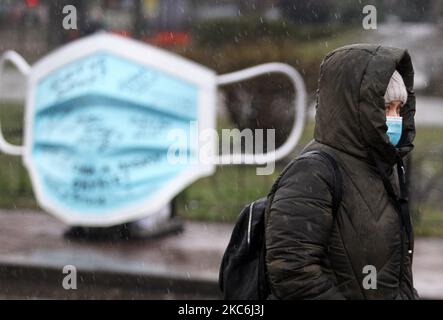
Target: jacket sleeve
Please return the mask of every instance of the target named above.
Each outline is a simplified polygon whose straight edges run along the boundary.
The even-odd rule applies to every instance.
[[[269,209],[266,225],[266,262],[271,291],[274,296],[279,299],[344,299],[344,297],[324,271],[324,263],[326,250],[333,219],[332,214],[332,190],[333,172],[323,161],[316,158],[304,158],[296,161],[280,179],[279,185]]]

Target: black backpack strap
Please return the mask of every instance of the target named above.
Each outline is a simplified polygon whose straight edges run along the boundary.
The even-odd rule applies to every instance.
[[[397,163],[397,171],[399,180],[400,190],[400,196],[398,200],[399,202],[400,212],[402,213],[403,221],[408,238],[409,242],[409,253],[412,253],[413,248],[412,245],[413,242],[412,237],[412,226],[409,208],[409,194],[407,186],[406,177],[406,173],[404,164],[401,158]]]
[[[305,153],[298,159],[308,157],[319,156],[327,162],[329,167],[331,168],[333,173],[333,177],[332,208],[333,216],[336,216],[343,196],[343,180],[341,172],[336,157],[332,152],[320,150],[314,150]]]
[[[397,173],[399,182],[400,192],[400,196],[397,196],[391,183],[384,170],[380,161],[371,151],[369,154],[373,161],[376,165],[377,170],[382,179],[385,188],[388,194],[393,200],[402,225],[405,229],[408,239],[408,243],[409,247],[408,250],[411,254],[413,249],[412,246],[412,227],[409,208],[408,199],[408,192],[406,180],[405,168],[403,162],[401,158],[398,159],[397,164]]]
[[[278,188],[280,180],[289,169],[298,159],[312,157],[320,157],[326,161],[330,169],[331,167],[333,172],[332,209],[332,214],[334,218],[336,217],[340,204],[342,200],[343,192],[343,181],[341,172],[338,163],[335,156],[330,152],[316,150],[312,151],[309,151],[294,159],[284,168],[272,186],[270,191],[267,197],[268,201],[267,206],[265,210],[269,211],[275,193]],[[263,241],[263,254],[266,250],[266,243],[267,242]],[[267,224],[265,214],[265,225]],[[265,290],[270,290],[268,286]],[[268,284],[269,280],[265,282]]]
[[[338,211],[343,195],[343,181],[341,172],[336,157],[332,152],[328,152],[321,150],[312,150],[314,151],[309,151],[294,159],[286,166],[274,183],[268,196],[270,195],[272,196],[276,191],[278,187],[280,180],[293,164],[296,161],[303,158],[320,157],[327,161],[328,167],[332,169],[333,173],[333,177],[332,204],[332,212],[334,217]]]

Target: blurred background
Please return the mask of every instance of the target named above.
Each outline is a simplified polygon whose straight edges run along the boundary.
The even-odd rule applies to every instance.
[[[416,147],[412,155],[411,186],[411,200],[416,237],[443,237],[443,143],[443,29],[443,0],[336,1],[332,0],[63,0],[1,0],[0,5],[0,51],[14,49],[32,64],[52,50],[68,42],[101,30],[105,30],[138,40],[176,53],[210,68],[221,74],[268,62],[288,63],[300,72],[307,86],[309,114],[302,139],[292,156],[296,155],[313,137],[315,95],[321,60],[327,52],[346,44],[365,42],[376,43],[407,48],[411,54],[416,73],[415,86],[417,97],[417,126]],[[254,166],[219,166],[215,175],[199,180],[177,196],[177,215],[189,220],[232,223],[245,204],[266,194],[276,176],[291,157],[277,163],[277,170],[271,176],[257,176]],[[284,76],[271,75],[220,88],[218,98],[218,128],[276,128],[277,146],[284,142],[291,129],[294,115],[291,105],[295,94],[289,81]],[[0,207],[11,214],[21,209],[38,209],[28,175],[19,158],[1,154],[0,159]],[[13,67],[5,68],[0,89],[0,121],[7,141],[18,144],[22,143],[25,83],[23,78]],[[64,16],[61,9],[68,4],[77,7],[78,30],[65,30],[61,27]],[[362,7],[372,3],[377,9],[377,30],[364,30]]]
[[[301,73],[307,86],[310,114],[303,138],[294,155],[313,137],[313,107],[320,63],[326,53],[342,45],[361,42],[378,43],[406,48],[410,51],[416,72],[415,85],[417,100],[417,126],[416,149],[413,154],[412,191],[416,232],[420,235],[443,235],[443,170],[442,166],[443,146],[440,142],[443,135],[443,55],[443,1],[437,0],[414,1],[410,0],[364,1],[300,0],[296,1],[276,0],[86,0],[1,0],[0,5],[0,50],[14,49],[32,64],[58,46],[99,30],[105,30],[134,38],[176,53],[206,66],[221,74],[267,62],[277,61],[290,64]],[[283,143],[290,131],[294,115],[290,104],[294,96],[290,82],[284,76],[272,75],[221,88],[219,96],[219,128],[276,128],[277,145]],[[279,170],[270,176],[255,176],[255,167],[247,166],[219,167],[215,176],[200,180],[179,195],[178,213],[186,218],[228,222],[233,221],[244,204],[265,194]],[[25,85],[22,77],[12,68],[7,68],[0,89],[0,119],[7,141],[21,144],[23,128],[23,104]],[[18,158],[0,154],[0,206],[4,208],[29,207],[34,208],[36,204],[27,174]],[[373,3],[377,9],[377,30],[364,30],[362,26],[362,6]],[[66,30],[61,27],[64,16],[61,9],[69,3],[77,8],[78,30]],[[283,160],[277,168],[286,164]]]

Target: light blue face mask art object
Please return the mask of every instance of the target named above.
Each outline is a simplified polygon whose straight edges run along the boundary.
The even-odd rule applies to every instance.
[[[400,140],[402,133],[402,117],[398,117],[388,116],[385,118],[387,119],[386,123],[388,128],[387,133],[387,134],[392,145],[397,146]]]
[[[71,43],[44,57],[31,68],[17,53],[9,52],[2,57],[0,69],[6,59],[12,61],[19,70],[27,76],[27,91],[24,145],[20,147],[8,144],[0,133],[0,148],[3,152],[23,156],[24,163],[29,172],[37,200],[44,209],[71,225],[106,226],[139,219],[159,211],[187,186],[199,178],[213,174],[215,170],[215,162],[201,162],[197,158],[204,146],[187,141],[178,143],[178,151],[185,156],[186,161],[171,164],[167,155],[173,142],[169,133],[178,129],[190,140],[193,135],[192,123],[196,124],[198,132],[215,129],[216,114],[215,110],[217,86],[276,70],[275,66],[239,77],[235,75],[226,77],[216,75],[214,71],[180,57],[142,43],[111,34],[101,33]],[[302,128],[299,123],[297,133],[293,134],[289,145],[274,158],[278,159],[290,152],[299,138]],[[304,119],[303,113],[297,110],[297,118]],[[279,70],[293,77],[292,71]],[[304,113],[304,100],[299,109]]]

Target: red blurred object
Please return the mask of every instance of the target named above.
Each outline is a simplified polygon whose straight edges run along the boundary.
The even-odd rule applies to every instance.
[[[80,36],[79,32],[77,31],[79,30],[68,30],[67,35],[67,37],[68,41],[72,41],[78,39]]]
[[[28,8],[33,8],[39,5],[40,0],[25,0],[26,4]]]
[[[156,33],[153,37],[144,39],[146,40],[146,41],[155,45],[161,46],[176,45],[187,46],[190,42],[190,33],[186,32],[164,31]]]
[[[111,32],[114,34],[120,35],[126,37],[132,37],[132,32],[131,32],[127,30],[112,30]]]

